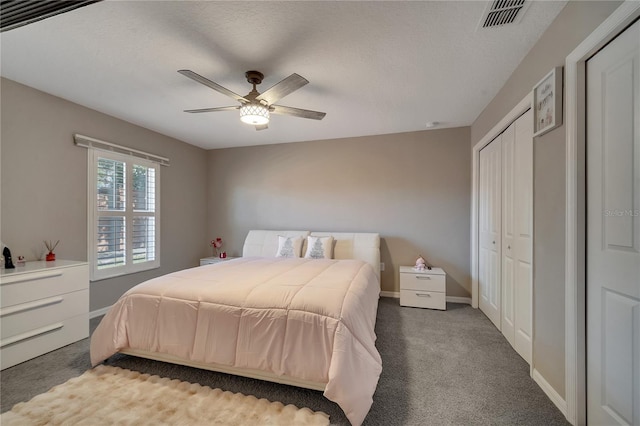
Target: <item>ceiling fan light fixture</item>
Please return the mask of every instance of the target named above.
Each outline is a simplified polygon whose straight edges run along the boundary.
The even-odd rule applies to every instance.
[[[271,112],[278,115],[288,115],[307,119],[322,120],[327,113],[322,112],[284,106],[274,104],[279,100],[310,82],[296,73],[292,74],[260,94],[256,89],[256,85],[262,83],[263,74],[257,71],[247,71],[245,75],[249,83],[253,85],[253,90],[243,97],[220,85],[190,70],[185,69],[177,71],[182,75],[238,101],[242,106],[219,107],[184,110],[188,113],[195,113],[239,110],[241,121],[255,127],[255,130],[267,130]],[[9,0],[1,0],[4,2]]]
[[[240,117],[241,121],[247,124],[254,125],[264,125],[269,123],[269,116],[270,116],[268,108],[263,105],[259,103],[248,103],[240,106]]]

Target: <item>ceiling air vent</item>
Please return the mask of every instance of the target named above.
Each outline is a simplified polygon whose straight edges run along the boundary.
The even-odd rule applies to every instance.
[[[496,0],[490,2],[485,9],[479,27],[482,28],[488,28],[510,24],[517,24],[522,18],[530,4],[530,0]]]
[[[6,31],[63,13],[100,1],[101,0],[42,0],[38,1],[34,0],[1,0],[0,5],[0,32]]]

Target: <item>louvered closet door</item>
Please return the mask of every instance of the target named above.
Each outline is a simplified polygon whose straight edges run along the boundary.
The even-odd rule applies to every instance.
[[[483,312],[495,325],[499,330],[501,326],[501,293],[500,272],[501,220],[501,136],[500,136],[480,151],[479,160],[480,164],[479,197],[479,307]]]

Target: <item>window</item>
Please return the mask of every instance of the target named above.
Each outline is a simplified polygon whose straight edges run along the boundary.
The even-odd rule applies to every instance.
[[[159,186],[159,164],[141,158],[105,151],[89,149],[89,258],[91,265],[91,280],[93,281],[159,267]]]

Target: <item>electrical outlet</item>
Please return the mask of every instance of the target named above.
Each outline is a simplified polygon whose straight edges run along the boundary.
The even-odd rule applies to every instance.
[[[385,271],[385,265],[382,261],[380,264],[380,269],[381,273],[383,271]]]

